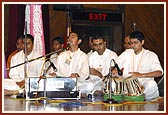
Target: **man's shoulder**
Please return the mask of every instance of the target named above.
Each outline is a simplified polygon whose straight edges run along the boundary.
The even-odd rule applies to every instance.
[[[19,52],[16,50],[14,51],[8,56],[8,60],[9,60],[17,53]]]
[[[150,50],[144,49],[144,53],[147,55],[151,55],[149,56],[154,55],[158,55],[156,53]]]
[[[50,57],[50,58],[58,56],[58,54],[56,52],[54,55],[53,53]]]
[[[127,49],[121,53],[129,53],[127,54],[132,53],[135,51],[132,49]]]
[[[23,50],[18,52],[17,52],[11,57],[13,58],[17,58],[23,55]]]
[[[10,57],[11,57],[17,53],[18,53],[18,50],[16,50],[12,52],[9,56]]]
[[[109,54],[116,55],[118,54],[116,52],[109,49],[106,49],[105,52],[106,56],[107,54],[111,55]]]

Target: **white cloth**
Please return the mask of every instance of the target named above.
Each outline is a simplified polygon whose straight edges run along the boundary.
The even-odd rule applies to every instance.
[[[18,90],[20,94],[21,93],[23,92],[23,89],[20,88],[16,83],[17,82],[15,82],[11,79],[5,79],[3,80],[4,88],[4,89],[11,90]]]
[[[56,65],[57,59],[59,54],[58,53],[54,53],[56,54],[52,54],[50,57],[50,61],[52,61],[50,62],[48,60],[45,65],[47,72],[46,70],[47,74],[48,75],[54,73],[57,71],[57,67],[55,70],[54,69],[52,66],[51,68],[51,62],[55,65],[54,66],[56,67]],[[61,53],[65,51],[64,49],[62,52],[59,53]]]
[[[51,62],[56,63],[58,56],[58,54],[56,53],[50,56],[50,58]]]
[[[117,64],[118,62],[118,56],[114,51],[110,51],[112,50],[106,48],[103,54],[104,55],[99,55],[96,51],[91,55],[89,57],[89,64],[90,68],[93,68],[97,70],[104,76],[108,75],[109,74],[110,66],[114,66],[114,64],[112,60],[113,58],[116,62]],[[90,75],[90,79],[91,81],[94,85],[93,84],[94,88],[93,86],[94,90],[92,91],[97,90],[101,90],[102,88],[102,84],[103,86],[102,78],[98,77],[99,76]]]
[[[147,50],[143,48],[141,52],[137,55],[135,54],[133,49],[128,49],[124,51],[120,56],[119,54],[119,62],[122,68],[124,68],[123,75],[123,77],[127,77],[129,76],[128,73],[130,72],[134,72],[145,73],[152,72],[158,70],[162,71],[163,74],[163,70],[160,64],[158,57],[154,52]],[[156,82],[155,83],[154,78],[138,78],[139,81],[141,85],[143,85],[145,89],[144,92],[146,99],[150,99],[155,98],[159,96],[158,88]]]
[[[4,87],[11,90],[11,89],[16,90],[17,88],[18,87],[14,86],[13,87],[12,89],[12,85],[9,84],[13,83],[14,84],[14,82],[22,82],[20,81],[24,80],[25,76],[24,66],[25,64],[18,66],[10,69],[9,75],[11,79],[10,80],[6,80],[9,82],[5,82],[8,84],[4,84]],[[43,70],[42,66],[43,66],[45,60],[42,58],[39,59],[35,60],[27,63],[27,77],[41,77],[39,76],[43,73],[41,73]],[[11,59],[11,67],[15,66],[19,64],[24,63],[25,59],[25,55],[23,51],[23,50],[14,55]],[[27,56],[28,60],[34,59],[41,56],[41,54],[36,52],[32,51],[30,55]],[[6,85],[9,85],[7,88]],[[10,81],[13,80],[13,82]]]
[[[38,77],[42,74],[41,73],[43,70],[42,66],[43,66],[45,60],[42,58],[35,60],[27,63],[26,66],[27,64],[27,77]],[[21,65],[11,69],[9,73],[10,78],[14,80],[15,82],[19,82],[23,80],[24,80],[25,75],[24,74],[25,70],[24,72],[24,66],[26,64]],[[11,67],[17,65],[21,63],[24,63],[25,59],[25,56],[23,51],[20,51],[11,58]],[[31,54],[30,54],[27,56],[28,60],[34,59],[41,56],[41,54],[34,51],[32,51]]]
[[[47,74],[46,72],[47,75],[54,73],[52,72],[56,72],[57,68],[56,69],[55,71],[51,65],[51,61],[53,63],[56,68],[56,63],[58,56],[58,54],[56,53],[52,55],[50,57],[50,61],[47,61],[45,64]]]
[[[94,53],[93,50],[90,50],[87,54],[88,57]]]
[[[77,73],[79,75],[78,82],[78,86],[82,84],[88,76],[89,75],[89,71],[88,56],[82,51],[78,48],[78,50],[74,52],[68,51],[63,52],[60,54],[59,55],[57,59],[56,68],[57,66],[58,71],[56,72],[57,76],[68,77],[73,73]]]

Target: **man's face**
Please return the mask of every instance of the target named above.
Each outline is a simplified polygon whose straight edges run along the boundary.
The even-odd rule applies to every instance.
[[[52,44],[54,52],[55,51],[57,51],[63,48],[63,44],[62,44],[56,40],[54,40]]]
[[[91,50],[95,51],[93,43],[93,41],[92,37],[89,37],[89,45],[91,49]]]
[[[17,50],[20,51],[23,49],[23,43],[22,38],[19,38],[16,43]]]
[[[128,49],[131,48],[130,39],[129,37],[125,37],[124,42],[124,49]]]
[[[106,45],[106,42],[102,40],[104,39],[99,38],[101,39],[93,39],[93,43],[95,51],[97,51],[99,55],[102,55],[104,53]]]
[[[28,55],[32,52],[34,44],[32,42],[30,38],[26,38],[26,40],[24,37],[23,42],[23,46],[25,54]],[[28,52],[25,52],[25,47],[26,47],[26,51]],[[25,45],[26,42],[26,46]]]
[[[132,49],[134,50],[137,55],[142,49],[143,43],[144,45],[144,40],[142,40],[142,42],[137,39],[133,38],[135,39],[131,38],[130,41]]]
[[[70,46],[74,46],[78,45],[78,35],[75,33],[70,33],[68,40]]]

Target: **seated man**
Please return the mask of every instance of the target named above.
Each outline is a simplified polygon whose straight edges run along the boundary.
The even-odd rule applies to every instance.
[[[80,37],[77,33],[73,32],[72,31],[69,35],[68,42],[69,50],[63,52],[59,55],[57,59],[56,66],[58,70],[57,73],[56,71],[57,76],[68,77],[73,78],[77,78],[78,85],[78,89],[82,91],[80,92],[85,92],[83,91],[88,89],[87,88],[85,85],[85,89],[81,88],[82,85],[83,87],[83,83],[88,76],[89,75],[89,71],[88,56],[82,51],[78,47],[78,46],[82,41]]]
[[[26,63],[26,65],[24,64],[25,60],[28,61],[36,58],[42,56],[41,54],[33,50],[34,42],[34,37],[32,35],[28,34],[27,34],[25,39],[25,35],[21,38],[23,38],[23,50],[14,55],[11,59],[11,63],[9,75],[11,79],[4,79],[4,83],[5,95],[12,95],[13,93],[15,94],[22,93],[24,89],[23,90],[25,83],[25,77],[40,77],[42,75],[43,69],[44,59],[40,59],[29,62]],[[26,43],[26,47],[25,45]],[[25,50],[26,48],[26,52]],[[26,60],[25,58],[26,56]],[[22,65],[19,65],[20,64]],[[18,65],[20,66],[17,66]]]
[[[50,56],[50,60],[46,62],[45,67],[46,65],[47,70],[46,68],[47,75],[48,74],[52,76],[55,76],[55,72],[58,70],[57,69],[56,67],[55,70],[52,70],[55,68],[51,68],[52,63],[54,67],[56,64],[57,59],[59,54],[63,52],[64,51],[65,51],[63,47],[64,47],[64,38],[60,37],[55,37],[52,39],[52,43],[53,51],[58,53],[55,53]],[[56,71],[54,72],[52,71]]]
[[[93,43],[95,51],[92,55],[89,56],[90,75],[90,79],[93,84],[93,88],[92,92],[90,92],[91,94],[94,93],[95,90],[102,90],[102,77],[104,77],[108,75],[110,71],[109,71],[111,66],[114,66],[114,61],[112,61],[112,59],[116,61],[117,63],[118,61],[118,56],[114,51],[110,51],[112,50],[106,48],[106,42],[104,37],[100,36],[95,36],[97,37],[93,37]]]
[[[163,75],[163,70],[160,64],[160,62],[157,55],[153,52],[143,48],[143,46],[145,42],[144,38],[144,34],[140,31],[135,31],[130,34],[130,40],[132,49],[128,49],[123,52],[119,57],[119,62],[122,68],[124,68],[123,75],[125,77],[127,77],[131,75],[137,77],[140,83],[144,88],[145,99],[148,100],[155,98],[159,96],[159,93],[157,84],[154,80],[155,77],[159,77]]]
[[[126,49],[130,49],[131,47],[130,40],[130,36],[126,36],[124,39],[124,47],[125,51]]]
[[[86,54],[89,56],[93,53],[94,53],[95,49],[94,51],[93,40],[93,36],[91,36],[87,39],[89,39],[89,45],[91,50]]]
[[[17,49],[10,54],[7,60],[7,62],[6,67],[9,68],[10,68],[10,64],[12,56],[13,56],[20,51],[23,50],[23,42],[22,44],[23,40],[22,42],[22,37],[19,37],[18,39],[17,37],[16,46]],[[7,71],[7,78],[11,78],[9,76],[9,71]]]
[[[54,63],[56,63],[56,60],[59,54],[63,51],[65,50],[63,50],[64,44],[64,38],[60,37],[54,37],[52,40],[52,46],[54,51],[59,51],[59,52],[56,53],[50,56],[50,60]],[[62,51],[61,51],[58,50],[62,49]]]

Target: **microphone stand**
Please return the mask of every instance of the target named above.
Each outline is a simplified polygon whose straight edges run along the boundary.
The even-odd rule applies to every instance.
[[[25,59],[25,62],[19,64],[6,69],[6,70],[10,70],[11,69],[19,66],[27,63],[27,62],[31,62],[39,59],[42,58],[46,57],[53,54],[57,53],[61,51],[63,51],[63,49],[61,49],[50,53],[43,56],[42,56],[32,59],[26,61]]]
[[[27,22],[25,20],[25,40],[24,47],[25,45],[24,49],[25,51],[24,55],[25,53],[24,58],[24,79],[26,83],[27,77],[27,58],[28,60],[27,55]],[[25,91],[27,87],[26,84],[23,92],[23,95],[22,96],[24,97],[26,91]]]
[[[112,79],[113,75],[112,77],[112,71],[113,67],[111,65],[112,59],[110,62],[109,75],[109,87],[110,85],[109,92],[109,98],[105,101],[103,102],[111,104],[115,103],[119,103],[113,99],[112,96]]]
[[[44,84],[44,98],[43,102],[44,100],[43,104],[45,105],[47,101],[46,98],[47,100],[46,87],[46,70],[45,68],[43,72]]]

